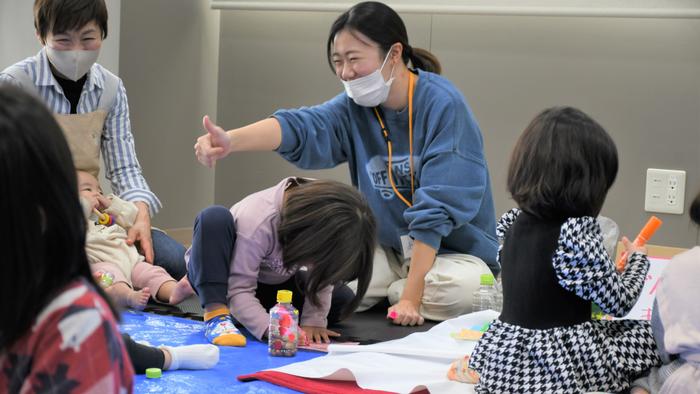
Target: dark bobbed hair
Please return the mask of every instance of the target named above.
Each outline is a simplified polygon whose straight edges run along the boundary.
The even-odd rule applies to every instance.
[[[700,191],[691,204],[690,209],[690,216],[691,220],[695,222],[696,224],[700,225]]]
[[[106,5],[104,0],[35,0],[34,7],[34,26],[44,44],[49,33],[58,34],[66,32],[70,30],[80,29],[90,22],[94,20],[101,30],[102,39],[107,38],[108,28],[108,14]]]
[[[67,285],[78,278],[93,281],[85,250],[85,219],[78,197],[76,175],[70,151],[59,126],[43,103],[14,86],[0,83],[0,212],[4,213],[0,225],[0,249],[2,253],[0,268],[0,339],[0,352],[24,335],[42,309]],[[98,292],[105,298],[104,292],[98,288]]]
[[[339,182],[322,180],[304,181],[288,190],[285,202],[282,209],[280,225],[278,231],[285,266],[288,268],[308,266],[308,278],[304,291],[313,304],[319,305],[318,292],[326,286],[340,284],[357,279],[358,283],[356,295],[342,313],[341,319],[346,317],[356,309],[368,288],[372,273],[373,259],[376,242],[376,227],[375,220],[370,208],[364,198],[355,188]]]
[[[522,210],[544,219],[561,219],[569,217],[597,216],[601,210],[608,191],[615,179],[618,169],[617,149],[611,137],[598,123],[580,110],[570,107],[554,107],[545,110],[537,115],[526,128],[517,142],[512,155],[508,171],[507,182],[508,191]]]
[[[401,43],[403,47],[402,58],[405,65],[410,61],[414,68],[418,68],[423,70],[440,74],[442,70],[439,60],[430,52],[420,48],[412,48],[409,44],[406,27],[398,14],[391,7],[379,2],[369,1],[356,4],[337,18],[332,25],[327,41],[327,60],[331,70],[335,72],[331,54],[334,40],[338,33],[344,30],[355,31],[361,33],[379,45],[384,56],[394,44]]]

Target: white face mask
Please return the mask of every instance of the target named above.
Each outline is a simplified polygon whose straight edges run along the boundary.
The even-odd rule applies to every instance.
[[[381,67],[368,75],[348,81],[341,80],[344,86],[347,95],[358,105],[366,107],[374,107],[386,101],[390,90],[391,85],[394,79],[393,74],[394,69],[393,66],[389,80],[385,82],[381,72],[388,58],[390,51],[387,54]]]
[[[99,50],[94,50],[90,51],[84,50],[56,50],[46,45],[47,57],[58,73],[64,77],[73,81],[77,81],[85,75],[96,61],[99,55]]]

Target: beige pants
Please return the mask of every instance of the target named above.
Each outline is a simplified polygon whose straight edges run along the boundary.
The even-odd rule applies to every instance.
[[[425,277],[425,284],[420,312],[423,317],[432,320],[442,321],[472,312],[472,294],[479,288],[481,274],[491,272],[487,265],[478,257],[465,254],[444,254],[437,256],[434,265]],[[362,311],[370,308],[386,297],[392,305],[398,302],[405,286],[409,265],[409,260],[404,260],[390,248],[377,247],[374,258],[372,278],[368,290],[357,311]],[[355,290],[356,282],[351,282],[350,287]]]

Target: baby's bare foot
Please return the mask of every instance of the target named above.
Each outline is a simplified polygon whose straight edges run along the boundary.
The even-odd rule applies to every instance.
[[[151,294],[149,288],[146,287],[138,291],[132,291],[127,297],[127,305],[132,308],[139,310],[143,310],[145,307]]]
[[[174,305],[178,304],[188,297],[195,293],[194,292],[186,276],[179,281],[177,283],[171,294],[169,301],[170,305]]]

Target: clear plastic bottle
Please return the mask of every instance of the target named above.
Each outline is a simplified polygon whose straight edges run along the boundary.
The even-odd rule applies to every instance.
[[[485,310],[494,309],[496,300],[496,290],[494,287],[494,278],[492,274],[482,274],[480,278],[480,288],[474,292],[472,303],[472,311],[476,312]]]
[[[499,275],[494,284],[495,291],[494,300],[494,305],[492,309],[500,313],[502,312],[503,304],[503,291],[501,279],[501,276]]]
[[[277,303],[274,307],[270,309],[270,321],[268,333],[268,351],[271,356],[283,356],[290,357],[296,355],[299,337],[298,332],[298,311],[292,304],[292,292],[288,290],[279,290],[277,294]]]

